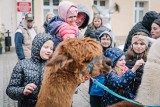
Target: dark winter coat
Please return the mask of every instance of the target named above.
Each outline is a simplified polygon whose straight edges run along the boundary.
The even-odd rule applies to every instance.
[[[99,29],[98,27],[95,31],[92,25],[91,23],[90,26],[89,24],[85,32],[84,36],[87,37],[94,38],[98,40],[99,35],[103,32],[109,28],[104,27],[106,26],[101,26]]]
[[[48,33],[47,26],[48,28],[48,23],[45,21],[43,25],[45,31],[43,32]]]
[[[134,79],[131,84],[133,94],[136,96],[136,94],[140,84],[141,84],[141,80],[142,78],[144,65],[141,66],[137,69],[135,73],[136,73],[136,75]],[[135,64],[138,59],[137,60],[137,55],[136,57],[135,55],[133,60],[129,60],[126,54],[126,65],[129,69],[133,69],[132,68]]]
[[[144,19],[140,22],[139,22],[130,30],[126,40],[124,48],[124,52],[126,52],[131,44],[131,41],[134,33],[139,32],[144,32],[150,36],[148,37],[151,37],[150,33],[151,29],[151,25],[154,20],[159,18],[160,16],[157,12],[153,11],[148,11],[150,12],[147,12],[143,18]]]
[[[105,77],[105,81],[104,85],[108,87],[108,88],[121,95],[130,99],[134,99],[134,97],[130,89],[132,88],[130,87],[129,86],[131,82],[135,76],[135,72],[134,74],[129,68],[124,75],[121,77],[119,77],[117,73],[114,71],[109,72],[111,73],[106,73]],[[105,92],[105,93],[102,98],[102,107],[105,107],[112,104],[116,103],[123,100],[121,99],[120,99],[111,94],[106,91]]]
[[[10,98],[14,100],[18,100],[18,107],[34,107],[36,103],[37,97],[38,94],[40,89],[41,83],[43,77],[44,67],[46,61],[42,59],[41,60],[40,54],[40,50],[44,43],[49,40],[52,40],[51,36],[43,33],[44,34],[38,34],[34,39],[32,45],[32,49],[31,58],[29,59],[19,61],[14,68],[10,79],[9,85],[7,86],[6,93]],[[34,83],[37,87],[32,93],[27,96],[24,95],[23,92],[26,85],[30,83]]]
[[[52,35],[54,43],[54,47],[56,47],[59,43],[63,41],[63,39],[58,35],[59,29],[60,31],[60,26],[65,23],[59,16],[56,16],[54,17],[50,20],[48,24],[47,29],[50,35]]]

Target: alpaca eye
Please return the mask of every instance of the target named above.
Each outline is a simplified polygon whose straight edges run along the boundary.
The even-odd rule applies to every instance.
[[[89,59],[85,59],[85,60],[81,62],[83,63],[90,63],[92,61]]]

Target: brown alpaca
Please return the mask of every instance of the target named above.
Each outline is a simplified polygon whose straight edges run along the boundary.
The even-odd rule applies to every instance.
[[[46,66],[45,71],[44,77],[40,91],[38,96],[38,100],[36,106],[37,107],[71,107],[72,99],[72,97],[74,93],[77,86],[84,80],[87,75],[89,75],[89,71],[86,67],[95,57],[101,55],[102,53],[102,49],[98,41],[88,38],[82,38],[80,39],[69,39],[65,40],[59,44],[55,51],[55,52],[51,59]],[[83,73],[80,72],[84,71],[83,72]]]

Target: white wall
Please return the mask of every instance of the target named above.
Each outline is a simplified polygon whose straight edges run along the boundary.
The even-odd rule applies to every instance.
[[[14,46],[14,41],[13,43],[14,39],[14,34],[17,26],[16,23],[16,0],[0,0],[0,30],[4,30],[2,29],[2,25],[4,25],[5,29],[10,31],[11,32],[10,35],[12,38],[12,46]],[[6,35],[7,37],[7,34]]]

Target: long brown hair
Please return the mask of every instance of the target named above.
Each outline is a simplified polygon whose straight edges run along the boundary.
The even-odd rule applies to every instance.
[[[134,56],[137,55],[134,51],[132,47],[130,48],[129,48],[127,52],[126,53],[126,54],[128,58],[128,60],[132,60],[133,61],[134,60]],[[143,59],[146,63],[147,59],[148,47],[143,53],[139,54],[138,53],[137,60],[142,59]]]
[[[133,61],[134,60],[134,56],[137,55],[134,51],[133,48],[132,43],[131,45],[127,52],[126,53],[126,54],[128,58],[128,60],[132,60]],[[138,54],[137,59],[137,60],[142,59],[146,62],[147,60],[148,46],[146,46],[146,48],[144,52],[140,54]],[[142,32],[137,32],[135,33],[134,33],[132,37],[137,35],[148,36],[146,33]]]

